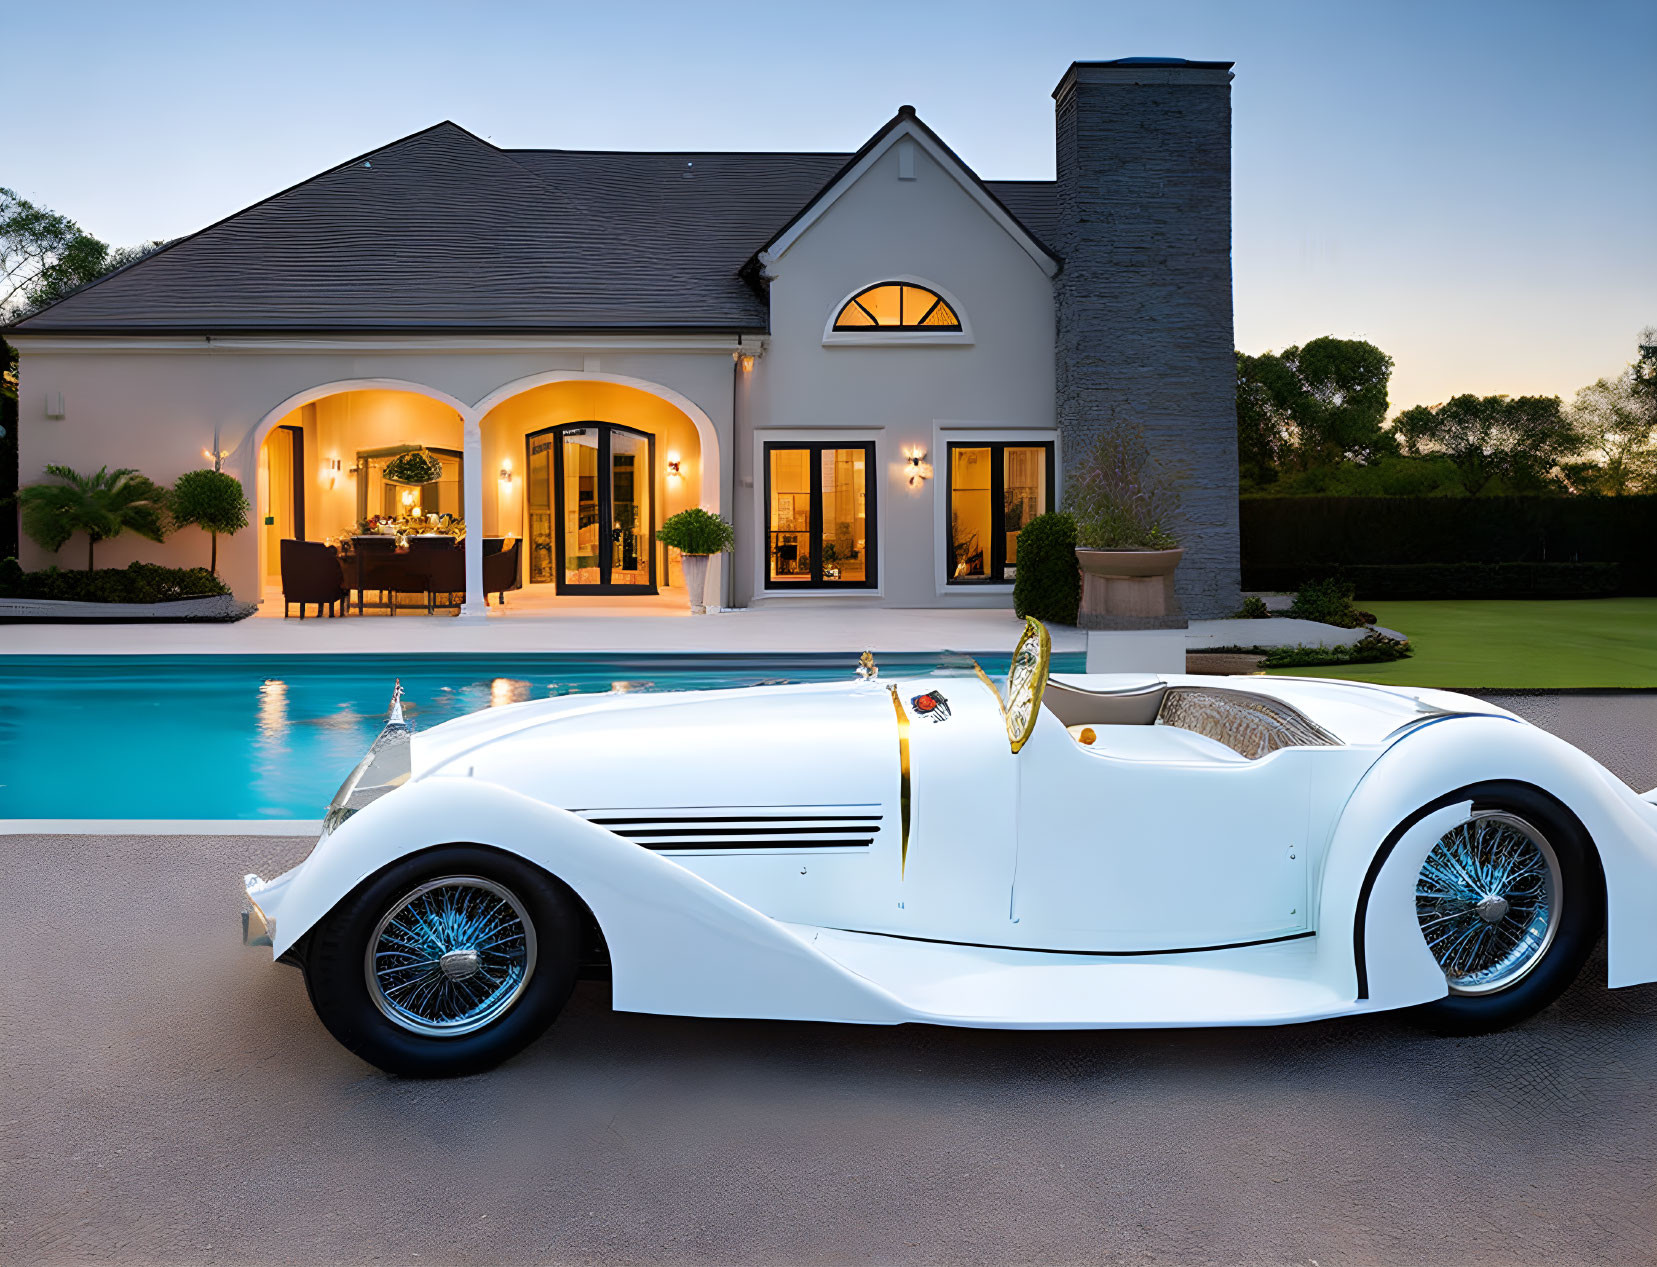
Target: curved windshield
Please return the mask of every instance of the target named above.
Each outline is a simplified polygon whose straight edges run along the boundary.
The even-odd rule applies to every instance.
[[[1032,617],[1026,617],[1026,627],[1014,651],[1005,680],[999,687],[978,667],[978,674],[995,693],[1003,715],[1012,752],[1018,753],[1033,733],[1048,679],[1051,656],[1051,637],[1044,625]]]

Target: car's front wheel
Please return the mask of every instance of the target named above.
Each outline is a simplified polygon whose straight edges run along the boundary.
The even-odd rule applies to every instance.
[[[1549,798],[1525,786],[1497,784],[1475,788],[1470,816],[1441,837],[1424,862],[1415,889],[1416,917],[1429,949],[1445,973],[1449,995],[1420,1009],[1423,1019],[1442,1032],[1469,1034],[1491,1031],[1530,1017],[1556,999],[1574,981],[1603,928],[1604,887],[1596,852],[1581,824]]]
[[[321,1020],[345,1047],[391,1074],[422,1077],[453,1076],[486,1070],[516,1053],[542,1033],[567,1001],[579,968],[581,917],[576,900],[559,881],[516,857],[474,845],[452,845],[408,857],[366,881],[327,916],[311,937],[303,960],[308,993]]]

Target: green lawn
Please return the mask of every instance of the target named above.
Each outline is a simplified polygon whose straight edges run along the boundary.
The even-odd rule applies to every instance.
[[[1453,688],[1524,688],[1657,687],[1657,598],[1534,601],[1480,600],[1361,603],[1381,625],[1407,634],[1415,654],[1406,660],[1376,664],[1280,670],[1284,674],[1337,677],[1382,683]]]

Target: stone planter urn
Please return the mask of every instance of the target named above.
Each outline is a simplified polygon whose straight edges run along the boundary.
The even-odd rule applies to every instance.
[[[706,614],[705,593],[711,555],[705,554],[681,554],[681,563],[692,614]]]
[[[1174,589],[1174,573],[1184,554],[1182,547],[1164,550],[1097,549],[1078,547],[1075,551],[1081,575],[1082,589],[1078,623],[1082,629],[1119,630],[1180,628],[1187,623]]]

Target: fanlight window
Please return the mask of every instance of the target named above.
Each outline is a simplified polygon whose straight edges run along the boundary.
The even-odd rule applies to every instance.
[[[907,283],[887,282],[869,287],[852,297],[837,315],[832,328],[836,332],[873,330],[958,332],[963,329],[958,315],[941,296],[927,288]]]

